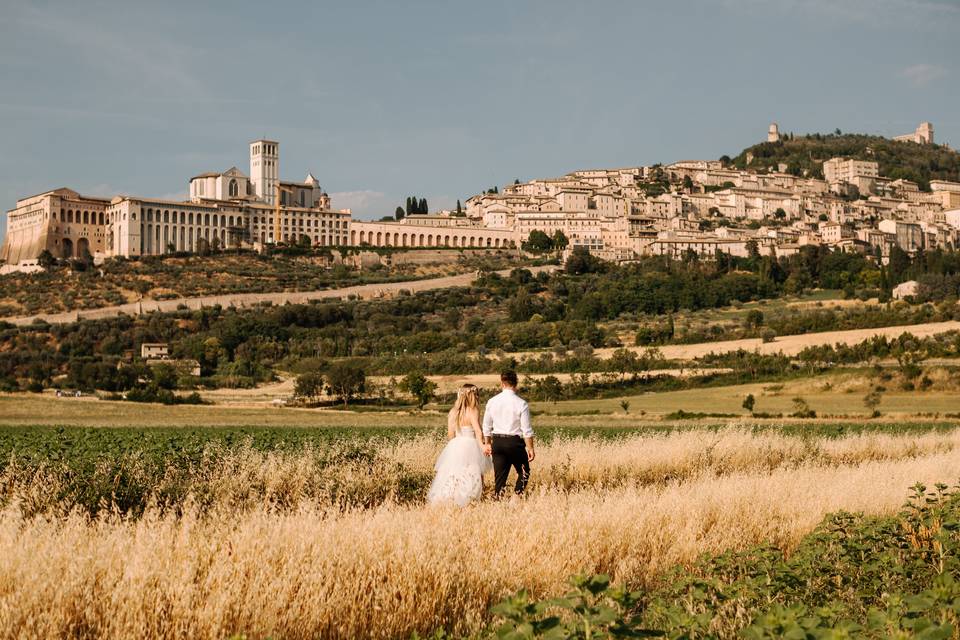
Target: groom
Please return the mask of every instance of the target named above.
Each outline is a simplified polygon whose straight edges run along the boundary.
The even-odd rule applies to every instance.
[[[529,478],[530,468],[529,463],[535,459],[534,436],[530,421],[530,415],[528,403],[516,394],[518,381],[516,373],[512,371],[505,371],[500,376],[502,391],[488,401],[485,408],[483,422],[484,450],[487,455],[492,455],[495,478],[495,495],[498,499],[502,497],[511,467],[519,474],[515,486],[515,494],[522,495]]]

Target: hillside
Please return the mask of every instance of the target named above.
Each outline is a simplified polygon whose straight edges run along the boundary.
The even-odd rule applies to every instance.
[[[863,160],[878,161],[880,175],[896,179],[903,178],[917,182],[924,191],[928,189],[930,180],[940,179],[960,182],[960,154],[944,145],[922,145],[909,142],[899,142],[878,136],[855,134],[811,134],[800,136],[787,135],[788,139],[773,143],[763,142],[747,148],[731,161],[736,167],[762,170],[780,163],[786,163],[788,172],[798,175],[809,175],[822,178],[822,164],[824,160],[840,156]],[[753,159],[748,163],[747,158],[750,153]]]
[[[101,266],[89,265],[80,261],[60,262],[41,272],[8,274],[0,278],[0,317],[94,309],[133,302],[139,299],[158,300],[203,296],[294,291],[311,291],[357,285],[409,280],[475,271],[480,268],[498,268],[510,263],[502,255],[474,256],[458,253],[422,263],[400,263],[361,270],[343,265],[329,266],[329,252],[321,248],[313,250],[293,250],[268,256],[245,251],[197,255],[175,254],[134,259],[110,259]]]

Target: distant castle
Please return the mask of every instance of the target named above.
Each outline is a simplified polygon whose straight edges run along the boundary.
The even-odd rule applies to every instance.
[[[775,143],[780,141],[780,132],[779,134],[778,124],[775,122],[771,123],[768,129],[767,142]]]
[[[932,123],[928,122],[922,122],[913,133],[896,136],[892,139],[896,141],[909,142],[920,144],[934,144],[934,129]],[[772,143],[779,142],[781,138],[777,122],[774,122],[769,125],[767,135],[767,142]]]
[[[893,137],[895,141],[911,142],[919,144],[934,144],[934,134],[933,125],[928,122],[922,122],[913,133]]]

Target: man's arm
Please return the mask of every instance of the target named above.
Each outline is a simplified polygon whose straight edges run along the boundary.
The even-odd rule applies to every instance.
[[[491,438],[493,431],[493,416],[491,410],[491,403],[489,400],[485,405],[482,430],[485,441]]]
[[[531,423],[529,405],[524,400],[520,413],[520,424],[521,434],[524,440],[529,461],[533,461],[536,456],[534,444],[534,434]]]

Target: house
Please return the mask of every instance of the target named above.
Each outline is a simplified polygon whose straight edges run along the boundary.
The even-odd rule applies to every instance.
[[[141,343],[141,358],[146,360],[163,359],[169,359],[169,345],[166,343]]]

